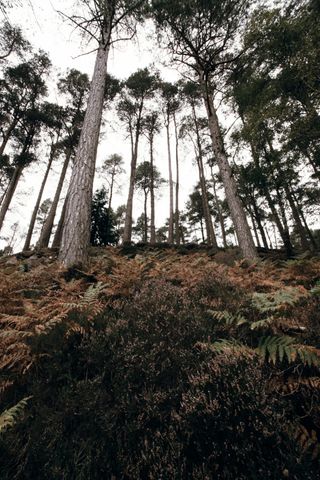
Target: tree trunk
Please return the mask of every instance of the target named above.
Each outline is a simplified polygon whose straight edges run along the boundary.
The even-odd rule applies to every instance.
[[[258,206],[255,199],[254,194],[253,197],[251,199],[254,215],[262,240],[263,244],[265,249],[269,249],[268,244],[265,232],[262,224],[261,217]]]
[[[19,120],[18,118],[15,118],[4,135],[3,138],[2,143],[0,147],[0,156],[2,156],[3,155],[7,144],[10,138],[13,131],[17,125]]]
[[[47,180],[51,167],[52,163],[54,159],[56,150],[56,146],[52,143],[49,159],[46,170],[38,195],[34,209],[31,218],[23,250],[24,251],[29,250],[33,232],[36,220],[37,215],[40,205],[43,193]]]
[[[109,200],[108,207],[109,213],[110,213],[112,202],[113,194],[114,184],[115,172],[113,169],[113,172],[111,176],[110,192],[109,196]]]
[[[172,162],[170,142],[170,119],[168,114],[166,123],[167,139],[168,158],[169,178],[169,221],[168,242],[169,244],[173,244],[174,240],[174,224],[173,201],[173,183],[172,166]]]
[[[39,248],[48,248],[52,231],[60,197],[67,171],[70,161],[72,153],[72,149],[70,148],[67,153],[62,169],[57,187],[54,198],[47,217],[42,230],[40,236],[37,246]]]
[[[254,217],[252,210],[252,207],[250,203],[248,203],[248,209],[251,220],[252,225],[254,233],[256,240],[257,245],[260,249],[261,247],[261,245],[258,233],[257,228]]]
[[[106,40],[104,44],[100,44],[98,49],[94,72],[91,84],[87,108],[81,132],[69,188],[66,209],[65,219],[60,250],[59,259],[66,267],[86,265],[88,261],[88,250],[90,242],[91,207],[92,201],[92,193],[96,159],[102,115],[106,84],[108,56],[110,47],[110,31],[105,33],[104,37]]]
[[[66,209],[67,203],[67,196],[64,201],[62,210],[60,216],[60,217],[55,233],[52,244],[52,248],[59,248],[61,244],[62,235],[65,218]]]
[[[150,158],[151,172],[150,193],[151,210],[150,225],[150,229],[151,233],[150,242],[153,246],[156,242],[155,218],[155,204],[154,183],[154,161],[153,142],[153,138],[152,133],[149,140],[150,144]]]
[[[217,249],[217,242],[213,226],[208,199],[207,189],[205,176],[203,162],[203,158],[201,141],[199,128],[194,103],[192,105],[193,117],[195,125],[198,149],[197,161],[199,173],[199,178],[202,195],[201,194],[204,217],[206,226],[207,236],[207,242],[209,246],[212,246]]]
[[[12,176],[8,187],[0,209],[0,229],[1,231],[6,214],[8,210],[14,194],[18,183],[23,171],[24,167],[23,165],[17,165],[14,172]]]
[[[147,213],[147,194],[145,191],[144,208],[144,213],[145,217],[144,222],[144,243],[147,243],[148,241],[148,230]]]
[[[287,184],[285,182],[284,188],[286,195],[288,201],[291,209],[297,230],[300,238],[301,246],[304,251],[310,250],[310,247],[307,236],[301,221],[299,213],[297,209],[289,188]]]
[[[140,105],[136,129],[135,137],[135,141],[133,143],[133,138],[131,139],[132,151],[131,166],[128,197],[127,204],[125,222],[123,237],[123,244],[131,243],[132,232],[133,210],[133,200],[135,185],[136,170],[137,164],[139,143],[140,135],[141,119],[143,107],[143,100]]]
[[[180,219],[179,200],[179,196],[180,180],[179,176],[180,172],[179,165],[179,144],[178,131],[176,117],[175,112],[173,116],[175,132],[176,154],[176,186],[175,197],[176,195],[175,202],[175,236],[176,244],[180,246]]]
[[[314,250],[315,248],[315,251],[318,247],[314,237],[309,227],[306,219],[302,209],[294,193],[292,191],[291,193],[294,200],[301,219],[302,219],[304,226],[309,237],[309,238]]]
[[[208,90],[208,86],[201,74],[200,79],[203,89],[203,96],[207,112],[209,125],[215,158],[218,164],[220,173],[225,190],[226,197],[235,229],[237,233],[240,248],[243,256],[249,259],[257,259],[258,257],[252,236],[245,213],[243,206],[237,192],[237,187],[226,155],[221,131],[212,96]]]
[[[228,247],[227,243],[225,227],[224,221],[220,204],[216,189],[216,184],[211,166],[211,172],[213,187],[214,196],[217,210],[218,214],[221,231],[223,242],[224,249]]]

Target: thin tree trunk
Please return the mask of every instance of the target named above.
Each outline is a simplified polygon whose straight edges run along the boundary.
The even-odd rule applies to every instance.
[[[258,206],[255,199],[254,194],[251,199],[254,215],[262,240],[263,244],[265,249],[269,249],[268,244],[265,232],[262,224],[261,217]]]
[[[113,169],[113,172],[111,176],[110,192],[109,197],[108,209],[110,213],[112,202],[113,194],[114,184],[115,172]]]
[[[175,208],[175,237],[177,245],[180,245],[180,220],[179,199],[179,195],[180,181],[179,174],[180,176],[179,155],[179,141],[177,124],[176,117],[175,112],[173,116],[175,132],[176,155],[176,175]]]
[[[37,246],[39,248],[47,248],[49,245],[51,235],[58,206],[61,193],[72,154],[72,149],[70,148],[67,152],[58,183],[54,198],[47,217],[42,230]]]
[[[267,227],[266,226],[265,233],[266,231],[266,235],[268,238],[271,250],[272,248],[273,250],[273,246],[271,238],[269,234],[269,231]]]
[[[8,142],[14,130],[18,123],[18,118],[15,118],[4,135],[3,138],[2,143],[0,147],[0,156],[2,156],[3,155]]]
[[[62,210],[60,216],[60,217],[55,233],[52,244],[52,248],[59,248],[61,243],[63,229],[65,218],[66,209],[67,203],[67,196],[64,201]]]
[[[135,185],[136,173],[138,154],[139,143],[140,135],[141,119],[143,107],[143,100],[140,105],[137,123],[136,127],[135,140],[133,143],[132,133],[131,135],[132,155],[131,162],[131,166],[128,197],[127,204],[125,222],[123,237],[123,243],[126,244],[131,243],[132,234],[133,210],[133,200]]]
[[[284,188],[286,195],[288,201],[290,206],[300,239],[302,249],[306,251],[306,250],[310,250],[310,247],[307,236],[301,221],[299,213],[297,209],[289,188],[287,184],[285,182]]]
[[[51,167],[53,161],[55,156],[56,149],[56,145],[52,143],[49,159],[45,173],[38,195],[31,218],[23,250],[24,251],[29,250],[33,232],[36,220],[37,215],[40,205],[43,193],[47,180]]]
[[[16,189],[18,183],[23,171],[24,167],[23,165],[18,165],[15,169],[15,170],[12,176],[7,190],[1,206],[0,213],[0,230],[2,229],[3,223],[11,202]]]
[[[172,162],[170,142],[170,119],[168,114],[166,123],[167,139],[168,158],[169,180],[169,220],[168,243],[173,245],[174,239],[174,224],[173,195],[173,181],[172,166]]]
[[[202,238],[202,242],[205,243],[205,239],[204,232],[203,221],[201,217],[200,222],[201,230]]]
[[[220,204],[216,189],[216,184],[211,166],[211,172],[213,187],[214,196],[215,200],[216,207],[218,214],[221,231],[223,242],[224,249],[228,247],[227,243],[225,227],[224,221]]]
[[[314,249],[317,249],[318,247],[314,237],[310,229],[304,214],[303,210],[300,205],[294,193],[292,191],[291,193],[296,205],[296,207],[303,222],[305,228],[309,237],[311,243]]]
[[[252,210],[252,207],[249,202],[248,206],[249,214],[250,216],[253,229],[257,244],[257,245],[260,249],[261,247],[260,239],[258,233],[257,228],[254,217]]]
[[[291,241],[289,232],[283,225],[277,211],[275,207],[275,205],[271,197],[269,190],[267,186],[264,186],[263,191],[267,201],[272,214],[273,219],[276,225],[284,245],[284,247],[286,251],[286,255],[290,258],[293,254],[293,249]]]
[[[150,159],[151,171],[150,194],[151,210],[150,225],[150,229],[151,233],[150,240],[151,245],[154,245],[156,242],[155,218],[155,204],[154,183],[154,162],[153,141],[153,135],[152,133],[149,140],[150,144]]]
[[[148,233],[147,216],[147,193],[145,192],[144,209],[144,213],[145,217],[144,222],[144,243],[147,243],[148,239]]]
[[[218,164],[220,173],[225,190],[226,196],[234,226],[237,233],[240,248],[243,256],[249,259],[257,259],[258,257],[252,236],[245,213],[243,206],[237,192],[237,187],[226,155],[221,131],[212,96],[208,89],[208,86],[204,79],[203,74],[201,74],[200,79],[203,89],[203,96],[207,112],[209,125],[212,141],[214,154]]]
[[[202,200],[203,210],[206,227],[207,233],[207,241],[208,245],[212,246],[217,249],[217,242],[213,226],[208,199],[207,189],[203,161],[203,157],[201,141],[199,128],[194,103],[192,103],[192,107],[193,115],[196,131],[198,150],[197,162],[198,166],[199,174],[200,185],[202,194],[201,196]]]
[[[59,259],[66,267],[86,265],[88,261],[88,250],[90,243],[91,208],[92,200],[92,193],[96,159],[99,137],[106,84],[108,56],[110,47],[109,43],[111,31],[109,31],[104,34],[105,43],[99,45],[90,91],[87,108],[81,132],[69,188],[65,219],[60,250]]]

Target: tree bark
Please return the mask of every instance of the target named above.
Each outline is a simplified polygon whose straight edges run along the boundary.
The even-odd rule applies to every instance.
[[[105,34],[106,42],[99,45],[90,91],[87,108],[81,132],[69,188],[66,209],[65,219],[59,256],[60,260],[64,266],[71,267],[76,265],[81,266],[85,266],[88,262],[88,250],[90,242],[91,209],[92,199],[92,193],[96,159],[102,115],[107,74],[108,57],[110,46],[110,31]]]
[[[144,203],[144,213],[145,217],[144,222],[144,243],[147,243],[148,241],[148,229],[147,212],[147,196],[148,196],[147,192],[144,192],[145,196]]]
[[[310,250],[310,247],[306,233],[306,232],[301,221],[299,213],[297,209],[289,188],[287,184],[285,182],[284,188],[286,195],[288,201],[290,206],[295,223],[300,239],[302,249],[305,251]]]
[[[19,118],[14,118],[14,119],[8,129],[4,135],[1,146],[0,147],[0,156],[2,156],[3,155],[7,144],[10,138],[13,131],[17,125],[19,120]]]
[[[6,214],[8,210],[14,194],[18,183],[23,171],[24,167],[23,165],[17,165],[9,183],[6,193],[1,206],[0,215],[0,229],[1,231]]]
[[[51,236],[57,209],[61,193],[72,154],[72,149],[70,148],[67,152],[58,183],[54,198],[49,212],[45,222],[43,226],[37,246],[39,248],[46,248],[49,246],[50,238]]]
[[[125,222],[123,237],[123,243],[126,244],[131,243],[132,234],[133,208],[133,200],[135,185],[135,181],[137,164],[139,144],[140,137],[141,123],[141,119],[143,108],[143,101],[141,101],[138,116],[135,135],[135,139],[133,143],[132,132],[131,134],[132,156],[131,161],[131,165],[128,196],[127,203]]]
[[[174,243],[174,220],[173,197],[173,181],[172,166],[172,162],[170,142],[170,118],[168,113],[166,124],[167,140],[168,158],[169,180],[169,220],[168,241],[169,245]]]
[[[265,249],[269,249],[268,244],[265,232],[262,224],[261,217],[257,203],[255,197],[253,196],[251,200],[252,205],[253,209],[254,216],[257,223],[258,228],[262,239],[263,244]]]
[[[194,103],[192,103],[193,118],[194,120],[196,132],[198,151],[197,161],[199,173],[199,178],[201,190],[202,196],[201,194],[204,217],[206,226],[207,236],[207,242],[209,246],[212,246],[217,249],[217,242],[213,226],[208,199],[207,189],[205,176],[203,162],[203,157],[201,141],[199,128]]]
[[[60,216],[60,217],[54,236],[52,244],[52,248],[59,248],[61,244],[62,235],[65,218],[66,209],[67,203],[67,196],[64,201],[62,210]]]
[[[174,122],[175,134],[176,156],[176,174],[175,205],[175,240],[177,245],[180,245],[180,220],[179,199],[180,177],[179,154],[179,141],[177,124],[176,117],[175,113],[174,112],[173,118]]]
[[[150,227],[150,242],[153,246],[156,242],[155,218],[155,203],[154,182],[154,161],[153,140],[153,135],[152,133],[149,140],[150,146],[150,163],[151,167],[150,198],[151,206]]]
[[[212,170],[211,168],[211,173],[213,185],[213,189],[216,206],[218,214],[221,231],[223,242],[224,249],[228,247],[227,243],[225,227],[224,221],[220,204],[216,189],[216,183],[213,174]]]
[[[56,150],[56,146],[52,143],[49,159],[45,173],[38,195],[34,209],[31,218],[23,250],[24,251],[29,250],[33,232],[36,220],[37,215],[40,205],[43,193],[47,180],[55,155]]]
[[[236,183],[232,175],[232,171],[227,158],[221,131],[212,96],[208,89],[208,86],[204,79],[203,74],[200,77],[203,93],[204,102],[206,107],[214,154],[219,167],[220,173],[225,190],[226,197],[235,229],[237,233],[240,248],[243,256],[249,259],[257,259],[258,255],[254,243],[243,206],[238,195]]]

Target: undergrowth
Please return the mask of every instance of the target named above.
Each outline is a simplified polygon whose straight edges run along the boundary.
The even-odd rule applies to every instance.
[[[319,478],[320,438],[320,315],[319,298],[320,260],[316,258],[274,263],[267,261],[254,264],[239,262],[229,266],[218,263],[204,252],[148,251],[128,256],[114,249],[100,249],[92,258],[89,272],[66,272],[58,268],[54,258],[48,257],[29,268],[26,261],[1,263],[3,274],[0,281],[1,314],[0,343],[3,353],[0,362],[0,478],[4,480],[59,479],[210,479],[243,480],[292,478],[305,480]]]

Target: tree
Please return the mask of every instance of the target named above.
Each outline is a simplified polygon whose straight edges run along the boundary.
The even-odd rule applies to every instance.
[[[147,202],[149,193],[153,190],[153,195],[155,190],[161,186],[164,182],[159,171],[158,171],[156,167],[149,162],[146,161],[137,166],[135,182],[136,182],[136,187],[144,192],[144,217],[145,221],[144,230],[144,236],[143,240],[146,244],[148,241],[148,225],[147,206]]]
[[[182,95],[188,106],[191,106],[191,116],[184,119],[181,131],[182,136],[189,136],[194,146],[195,153],[199,174],[199,179],[201,190],[201,198],[203,202],[203,210],[207,233],[207,240],[209,245],[217,249],[217,242],[209,206],[208,195],[205,173],[204,162],[204,155],[206,147],[203,134],[207,129],[207,122],[205,119],[199,118],[196,111],[196,107],[199,106],[199,98],[201,94],[199,87],[192,82],[187,82],[182,85]]]
[[[123,238],[124,243],[131,243],[132,223],[133,201],[137,163],[138,157],[139,143],[142,132],[143,122],[143,114],[146,100],[152,96],[158,85],[158,76],[153,74],[147,69],[139,70],[130,76],[125,83],[125,90],[118,105],[118,113],[121,121],[125,123],[130,137],[131,147],[131,161],[129,187],[127,203],[126,217]]]
[[[172,50],[174,59],[179,61],[194,72],[201,87],[201,91],[206,109],[214,154],[218,164],[232,218],[238,237],[241,250],[244,257],[255,259],[257,255],[253,240],[244,209],[237,192],[237,186],[230,167],[216,110],[213,95],[216,91],[216,85],[220,80],[226,67],[233,62],[239,53],[234,53],[235,39],[245,18],[252,0],[208,0],[204,2],[200,0],[192,0],[172,2],[168,0],[153,0],[153,14],[160,28],[169,33],[168,47]]]
[[[109,190],[108,194],[109,196],[109,200],[108,209],[111,209],[114,187],[116,180],[116,178],[124,173],[123,167],[124,163],[122,156],[117,154],[111,154],[105,161],[100,169],[100,173],[105,177],[107,182],[109,186]]]
[[[155,135],[160,132],[161,124],[159,118],[159,113],[156,111],[152,111],[146,115],[143,119],[143,130],[148,140],[150,151],[150,193],[151,203],[150,226],[150,243],[155,244],[156,240],[155,217],[155,195],[154,172],[154,141]]]
[[[48,116],[45,120],[46,133],[48,133],[51,140],[50,151],[46,169],[39,191],[30,221],[28,230],[23,249],[25,251],[29,249],[36,220],[42,197],[51,168],[52,164],[56,157],[59,151],[58,145],[62,128],[63,109],[57,105],[46,103],[43,108],[45,116]],[[52,201],[50,205],[51,207]]]
[[[179,107],[176,97],[178,93],[178,87],[172,83],[166,82],[161,82],[161,93],[163,98],[164,110],[165,124],[167,136],[168,161],[169,181],[169,226],[168,241],[170,244],[174,243],[174,199],[173,184],[172,161],[171,147],[170,136],[170,129],[171,119],[174,114]]]
[[[31,51],[31,46],[29,42],[24,38],[21,30],[19,27],[11,25],[9,21],[4,21],[0,31],[0,61],[4,61],[13,54],[23,57],[26,52]]]
[[[88,249],[90,238],[90,226],[92,190],[104,99],[106,87],[108,58],[110,48],[113,42],[119,39],[119,32],[124,30],[134,32],[138,10],[144,2],[143,0],[82,0],[82,4],[87,8],[88,15],[85,19],[75,15],[71,20],[98,43],[95,67],[91,84],[87,108],[81,132],[68,192],[65,219],[59,256],[60,261],[67,267],[74,265],[86,265],[88,258]]]
[[[91,228],[90,241],[91,245],[98,246],[114,245],[118,243],[119,239],[119,234],[116,230],[115,225],[115,217],[113,211],[107,207],[108,203],[107,189],[103,188],[96,191],[93,198],[91,216]]]
[[[65,157],[50,211],[38,242],[38,248],[44,248],[48,247],[60,198],[68,168],[71,160],[74,156],[76,146],[79,140],[82,125],[84,117],[86,103],[90,85],[88,76],[72,68],[67,75],[59,80],[58,85],[58,90],[65,98],[68,104],[63,113],[64,135],[57,146],[63,152]],[[60,225],[61,230],[62,235],[62,225]]]
[[[21,65],[21,71],[18,76],[21,89],[24,85],[23,79],[27,76],[27,82],[26,89],[28,101],[25,105],[25,109],[19,117],[19,121],[15,123],[12,133],[14,137],[14,150],[19,152],[14,155],[12,164],[14,167],[13,173],[1,205],[0,216],[0,229],[2,228],[3,222],[24,169],[37,158],[34,153],[42,126],[45,122],[47,117],[42,110],[41,103],[42,98],[47,92],[47,90],[44,79],[50,67],[50,61],[45,54],[41,53],[34,57],[30,63]],[[18,93],[23,97],[23,92]]]

